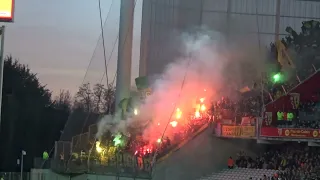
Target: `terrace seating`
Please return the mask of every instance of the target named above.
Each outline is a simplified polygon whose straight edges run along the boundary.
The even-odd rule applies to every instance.
[[[263,178],[265,174],[267,178],[268,177],[271,177],[275,175],[278,171],[277,170],[261,169],[257,169],[241,168],[238,168],[234,169],[229,169],[223,170],[220,172],[211,174],[210,176],[204,177],[198,180],[249,180],[251,177],[253,180]]]

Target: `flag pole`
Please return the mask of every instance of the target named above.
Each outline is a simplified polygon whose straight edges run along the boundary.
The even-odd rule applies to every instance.
[[[135,0],[121,0],[120,14],[119,31],[118,55],[117,65],[116,94],[116,112],[119,112],[121,108],[118,106],[123,99],[130,97],[131,74],[132,52],[133,25],[134,17],[134,12]]]

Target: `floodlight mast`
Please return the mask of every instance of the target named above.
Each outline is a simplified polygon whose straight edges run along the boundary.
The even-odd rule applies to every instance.
[[[4,62],[4,44],[5,30],[5,26],[2,26],[0,29],[1,42],[0,53],[0,132],[1,130],[1,114],[2,100],[2,96],[3,82],[3,78]]]
[[[5,31],[5,27],[4,25],[0,27],[0,33],[1,41],[0,46],[1,44],[0,51],[0,132],[1,130],[1,116],[2,98],[3,80],[4,61],[4,43]],[[2,13],[0,17],[0,22],[7,23],[13,23],[14,19],[15,4],[15,0],[11,0],[9,4],[9,2],[5,2],[5,7],[2,7]]]
[[[133,26],[134,12],[135,0],[121,0],[120,18],[119,27],[119,32],[118,53],[117,68],[116,91],[116,113],[120,110],[119,106],[120,102],[125,98],[129,98],[130,94],[131,76],[132,53]]]

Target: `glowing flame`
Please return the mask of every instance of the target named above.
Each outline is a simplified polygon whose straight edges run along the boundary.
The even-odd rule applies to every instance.
[[[96,150],[99,154],[100,153],[104,150],[100,147],[100,142],[98,140],[96,143]]]
[[[200,102],[203,103],[205,99],[206,98],[200,98]]]
[[[202,106],[201,104],[201,109],[199,110],[204,111],[206,110],[206,106],[203,104]]]
[[[160,137],[157,141],[157,143],[161,143],[161,139]]]
[[[200,117],[200,112],[198,111],[195,112],[195,117],[198,118]]]
[[[180,119],[182,115],[182,113],[180,109],[178,108],[177,107],[176,114],[176,119]]]
[[[138,110],[136,109],[134,109],[134,115],[138,115]]]
[[[171,127],[176,127],[178,123],[177,121],[173,121],[169,123],[173,126]]]

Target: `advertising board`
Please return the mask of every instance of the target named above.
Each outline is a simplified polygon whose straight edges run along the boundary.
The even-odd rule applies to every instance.
[[[221,136],[224,137],[246,137],[244,138],[254,137],[256,136],[255,131],[255,126],[236,126],[222,125]]]
[[[14,12],[14,0],[0,0],[0,22],[13,22]]]
[[[293,138],[320,138],[320,130],[318,129],[297,128],[285,128],[267,127],[262,127],[260,136],[263,137],[274,137]]]

